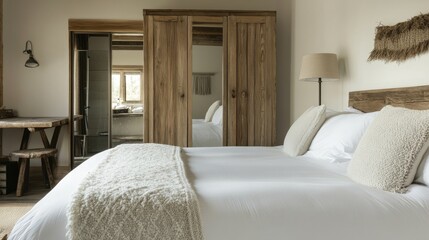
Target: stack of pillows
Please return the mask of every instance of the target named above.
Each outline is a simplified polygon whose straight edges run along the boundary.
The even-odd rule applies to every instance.
[[[408,186],[413,182],[429,185],[429,163],[426,164],[429,154],[427,150],[429,146],[429,110],[414,110],[397,107],[387,106],[378,112],[368,113],[361,113],[357,111],[351,111],[343,113],[336,113],[328,110],[323,106],[312,107],[302,114],[290,128],[285,138],[284,145],[284,151],[291,156],[300,156],[304,154],[307,156],[328,159],[334,162],[348,161],[351,159],[348,169],[348,175],[352,180],[365,185],[391,192],[400,193],[406,192]]]

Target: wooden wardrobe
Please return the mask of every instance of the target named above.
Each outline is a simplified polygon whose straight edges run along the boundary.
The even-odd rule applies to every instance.
[[[192,44],[192,30],[193,24],[220,24],[223,28],[223,92],[222,103],[224,107],[223,116],[223,146],[271,146],[275,144],[276,94],[276,58],[275,37],[276,13],[271,11],[222,11],[200,10],[144,10],[144,60],[145,68],[144,95],[145,99],[144,116],[144,142],[169,144],[186,147],[192,145]]]

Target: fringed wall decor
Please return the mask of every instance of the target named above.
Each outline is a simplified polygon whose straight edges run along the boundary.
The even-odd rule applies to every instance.
[[[385,62],[401,62],[426,52],[429,50],[429,14],[422,14],[412,18],[408,21],[399,23],[393,26],[378,26],[376,29],[376,34],[375,38],[374,49],[369,56],[368,61],[377,60],[385,60]]]
[[[210,95],[211,93],[211,76],[215,74],[213,73],[193,73],[193,88],[194,94],[199,95]]]

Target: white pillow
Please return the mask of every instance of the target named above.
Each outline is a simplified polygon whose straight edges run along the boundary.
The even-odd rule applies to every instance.
[[[368,113],[356,113],[346,112],[344,113],[327,118],[312,141],[308,151],[305,155],[312,157],[326,159],[335,162],[342,162],[348,160],[350,160],[361,138],[369,125],[376,116],[378,112]]]
[[[213,124],[218,125],[222,124],[223,116],[223,106],[220,106],[216,111],[213,116],[212,121]]]
[[[427,150],[423,157],[423,158],[417,170],[414,182],[419,183],[424,185],[429,186],[429,150]]]
[[[420,162],[428,147],[429,131],[429,110],[422,111],[386,106],[380,112],[368,128],[361,140],[353,156],[348,169],[348,176],[353,180],[359,183],[387,191],[401,193],[405,192],[414,179]]]
[[[311,107],[304,112],[293,124],[290,128],[285,137],[284,142],[283,149],[288,155],[293,156],[298,156],[303,154],[307,151],[310,144],[320,127],[323,123],[325,119],[325,115],[326,107],[323,105],[316,107]]]
[[[348,106],[345,111],[345,112],[356,113],[365,113],[359,110],[354,108],[355,107]]]
[[[211,121],[214,114],[217,109],[219,108],[220,104],[220,100],[216,101],[208,108],[208,109],[206,113],[204,121],[206,122],[210,122]]]

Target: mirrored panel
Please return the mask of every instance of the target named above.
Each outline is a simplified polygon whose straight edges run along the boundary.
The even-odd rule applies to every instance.
[[[74,132],[74,161],[78,163],[85,160],[95,154],[105,150],[109,147],[109,105],[110,96],[109,92],[110,68],[110,34],[89,34],[84,33],[80,34],[74,34],[74,80],[73,115],[81,116],[78,121],[75,121]]]
[[[192,68],[193,76],[192,83],[192,147],[214,147],[223,145],[222,135],[223,131],[223,108],[222,104],[223,74],[223,47],[222,45],[223,31],[222,25],[216,24],[193,24]]]
[[[122,33],[120,34],[112,34],[112,80],[111,84],[112,114],[111,128],[112,132],[112,148],[123,143],[141,143],[143,140],[143,50],[143,35],[135,33]]]

